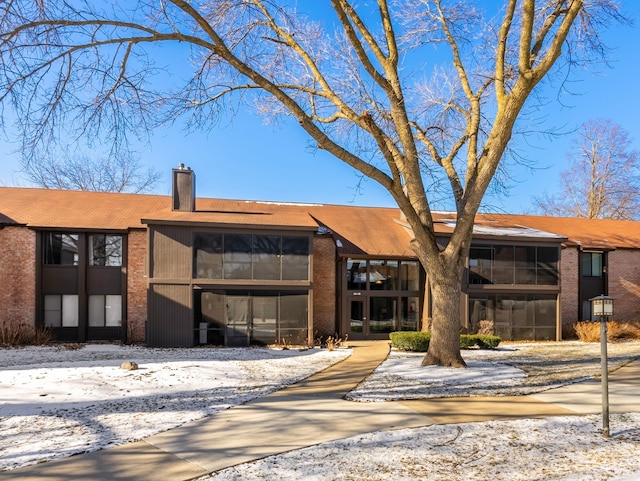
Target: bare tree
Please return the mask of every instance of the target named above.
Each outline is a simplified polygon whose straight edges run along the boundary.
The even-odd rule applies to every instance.
[[[304,4],[277,0],[244,0],[103,2],[98,0],[6,0],[0,7],[1,102],[12,101],[20,116],[26,151],[62,134],[81,136],[102,134],[117,147],[126,144],[128,134],[142,132],[186,113],[192,128],[212,128],[228,106],[240,101],[251,103],[269,115],[294,117],[316,145],[383,186],[397,202],[414,234],[412,247],[429,276],[432,301],[432,339],[423,363],[464,366],[459,347],[461,281],[471,240],[475,215],[504,155],[526,101],[556,64],[567,68],[603,52],[597,31],[612,21],[623,20],[614,0],[504,0],[502,11],[483,12],[470,1],[420,0],[381,0],[357,3],[345,0]],[[430,200],[445,187],[457,213],[457,223],[446,247],[437,242]],[[162,44],[172,42],[188,61],[175,60],[161,68]],[[191,69],[191,77],[181,85],[163,75],[174,68]]]
[[[580,128],[567,156],[568,168],[561,173],[561,191],[555,195],[544,195],[533,198],[535,205],[543,214],[594,219],[638,219],[640,214],[640,152],[632,149],[632,141],[627,133],[621,126],[609,119],[595,119],[584,123]]]
[[[28,160],[22,161],[22,168],[28,179],[37,186],[49,189],[80,190],[90,191],[113,192],[148,193],[157,185],[161,177],[159,172],[151,168],[144,168],[136,157],[122,154],[114,158],[104,157],[92,158],[87,155],[69,157],[61,160],[49,155],[33,156]]]

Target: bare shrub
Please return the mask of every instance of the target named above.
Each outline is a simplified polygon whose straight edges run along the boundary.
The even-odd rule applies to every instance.
[[[609,321],[607,324],[607,338],[609,341],[622,340],[640,339],[640,322],[636,321]],[[579,340],[583,342],[600,342],[600,322],[583,321],[574,323],[574,328]]]
[[[9,346],[11,347],[29,345],[41,345],[50,344],[54,338],[53,334],[49,328],[43,327],[34,328],[25,324],[15,324],[3,323],[0,327],[0,346]]]
[[[477,334],[481,335],[492,336],[494,335],[494,321],[492,320],[480,320]]]
[[[24,344],[26,335],[24,325],[20,325],[3,323],[0,327],[0,345],[5,346],[15,346]]]
[[[335,336],[331,336],[327,338],[326,342],[326,346],[329,351],[332,351],[340,347],[341,347],[344,342],[345,346],[348,339],[348,335],[349,334],[345,335],[344,341],[336,332]]]
[[[634,340],[640,339],[640,322],[636,321],[612,321],[608,323],[608,339],[613,340]]]
[[[600,330],[599,323],[596,322],[584,321],[574,323],[574,329],[579,341],[584,342],[598,342],[600,339]]]
[[[49,327],[44,326],[38,327],[33,331],[33,336],[31,340],[30,344],[37,345],[47,345],[53,342],[55,337],[53,331]]]

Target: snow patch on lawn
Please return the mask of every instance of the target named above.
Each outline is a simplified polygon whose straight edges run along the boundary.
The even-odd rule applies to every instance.
[[[352,351],[341,349],[332,352],[318,349],[300,350],[203,348],[189,349],[151,349],[139,347],[99,344],[86,346],[76,350],[52,347],[30,347],[19,349],[0,349],[0,469],[10,469],[51,459],[100,449],[141,439],[212,414],[289,385],[348,357]],[[128,359],[139,364],[139,370],[120,370],[120,364]]]

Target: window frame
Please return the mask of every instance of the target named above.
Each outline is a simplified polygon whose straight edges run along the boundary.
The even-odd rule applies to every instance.
[[[560,282],[560,254],[557,246],[525,244],[472,244],[469,253],[468,266],[466,278],[468,286],[495,285],[524,286],[559,286]],[[521,254],[524,253],[525,261]]]
[[[412,293],[420,291],[420,265],[418,261],[412,259],[370,258],[350,257],[343,261],[346,271],[346,290],[350,292],[365,291],[377,293],[381,295],[388,292],[403,292]],[[388,279],[380,285],[375,282],[379,279],[371,275],[375,271]],[[389,278],[393,280],[387,285],[383,285],[388,282]]]
[[[87,325],[90,328],[118,328],[122,327],[123,320],[122,309],[122,295],[118,294],[91,294],[87,296],[87,316],[88,314]],[[97,319],[95,316],[96,312],[94,312],[92,308],[93,300],[101,299],[101,314]],[[110,321],[110,312],[112,315],[115,311],[117,313],[116,317],[118,318],[116,322]],[[111,303],[117,298],[118,302],[114,305]],[[111,312],[110,308],[116,308]],[[111,302],[109,302],[109,298],[111,298]]]
[[[238,280],[257,281],[310,281],[309,267],[311,263],[310,256],[310,237],[273,233],[229,233],[197,231],[193,233],[192,256],[193,260],[192,279],[199,280],[234,281]]]
[[[88,234],[88,265],[91,267],[123,267],[124,236],[121,234],[98,233]],[[95,241],[99,238],[102,238],[102,243],[100,244]],[[108,252],[110,246],[115,246],[112,252]],[[97,251],[104,251],[97,255],[96,254]]]
[[[604,275],[604,251],[583,251],[581,254],[581,277],[598,278],[602,278]],[[597,259],[599,259],[598,268],[599,273],[595,275],[593,274],[594,270],[594,255],[597,255]],[[588,264],[588,274],[585,268]]]
[[[43,299],[43,322],[45,327],[56,328],[75,328],[79,327],[79,298],[78,294],[44,294]],[[58,312],[58,320],[53,325],[48,319],[48,314],[53,312]],[[56,297],[58,301],[55,309],[47,309],[47,299],[54,300]]]
[[[42,234],[42,264],[48,266],[54,266],[77,267],[79,264],[79,251],[80,237],[78,233],[57,231],[44,231]],[[72,260],[65,259],[65,252],[71,253]],[[65,250],[65,245],[70,246],[75,245],[75,249],[69,249]]]

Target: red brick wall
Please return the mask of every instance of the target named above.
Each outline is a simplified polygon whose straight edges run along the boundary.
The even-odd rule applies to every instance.
[[[332,237],[328,236],[316,236],[313,240],[313,332],[314,338],[321,336],[325,338],[336,333],[336,256],[336,248]]]
[[[35,293],[36,283],[35,279],[36,261],[36,232],[23,227],[5,227],[0,230],[0,326],[15,326],[24,325],[31,329],[35,329]]]
[[[608,253],[608,277],[609,287],[608,294],[615,299],[614,304],[614,313],[613,320],[627,321],[640,319],[640,251],[636,250],[619,249]]]
[[[146,264],[147,242],[147,230],[131,230],[128,235],[127,268],[127,338],[129,342],[145,342],[146,338],[147,302],[147,281]]]
[[[570,247],[561,249],[561,267],[560,271],[561,279],[561,316],[563,324],[569,324],[578,321],[579,310],[579,252],[577,247]]]

